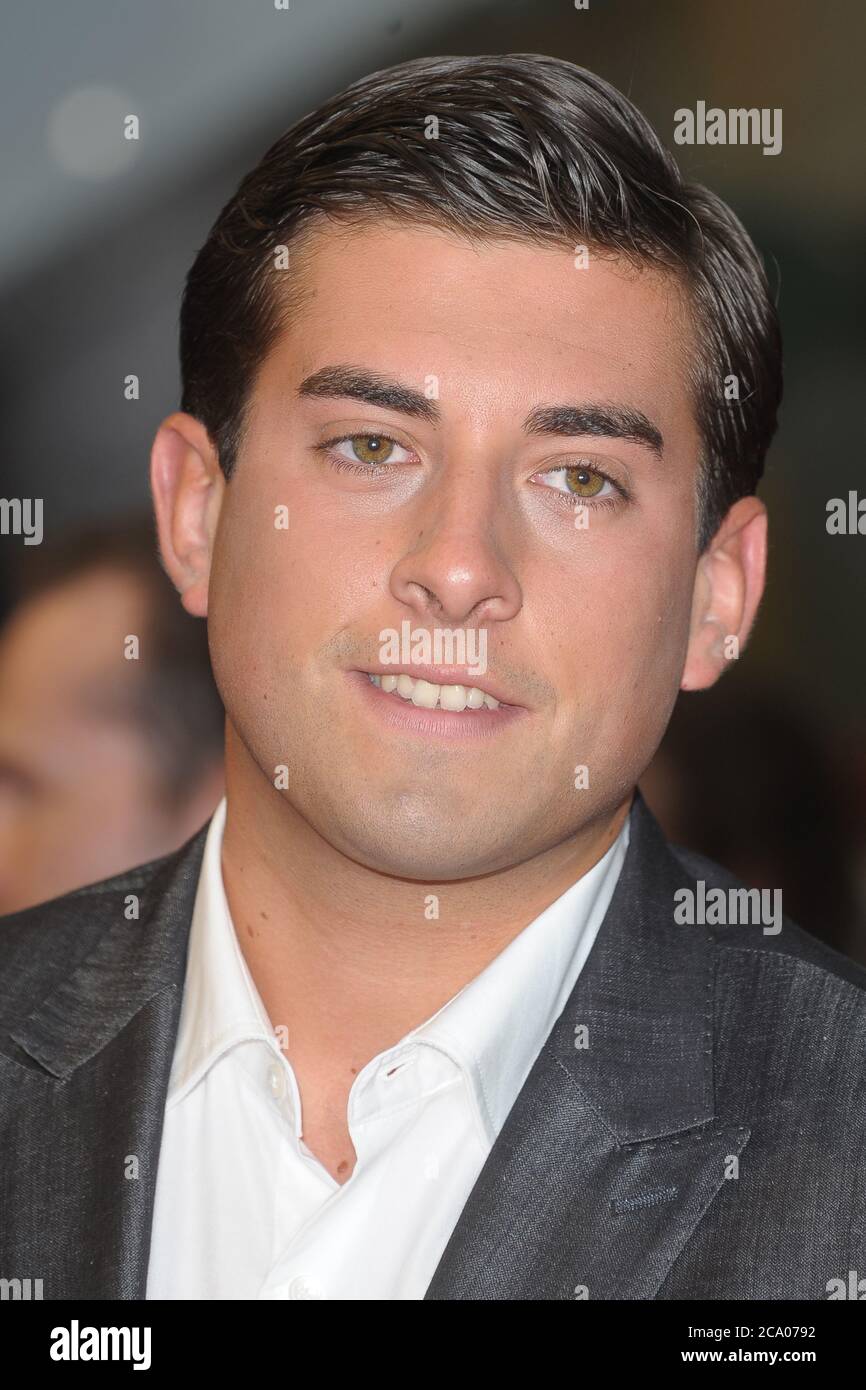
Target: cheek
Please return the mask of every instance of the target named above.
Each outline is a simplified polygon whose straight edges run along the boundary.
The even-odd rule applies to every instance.
[[[286,693],[289,683],[315,679],[315,665],[310,659],[343,627],[354,621],[379,586],[372,572],[370,550],[358,526],[337,535],[323,522],[320,508],[308,507],[284,488],[288,501],[284,512],[281,503],[238,492],[221,520],[211,568],[208,624],[212,662],[220,691],[228,706],[231,691]]]
[[[564,585],[561,573],[545,579],[549,600],[541,628],[553,660],[548,675],[574,713],[575,703],[604,726],[612,719],[621,724],[624,717],[654,724],[665,719],[676,696],[688,642],[694,560],[683,548],[659,543],[630,553],[626,547],[599,544],[574,566]]]
[[[267,511],[252,517],[235,494],[223,513],[211,561],[208,597],[208,636],[213,670],[223,702],[230,713],[238,711],[246,700],[251,699],[270,685],[268,653],[277,650],[285,654],[286,631],[292,632],[291,614],[292,596],[298,589],[282,571],[285,554],[277,543],[282,534],[277,532]],[[282,593],[283,601],[278,607],[276,598]]]

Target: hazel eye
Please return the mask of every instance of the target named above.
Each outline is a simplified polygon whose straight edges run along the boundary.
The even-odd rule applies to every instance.
[[[563,474],[570,491],[581,497],[592,497],[601,492],[607,480],[603,475],[592,469],[584,466],[565,468]]]
[[[577,501],[613,497],[619,490],[608,476],[588,463],[584,462],[574,465],[565,465],[536,476],[558,480],[552,484],[554,490],[566,494]]]
[[[416,458],[411,450],[389,435],[374,431],[333,437],[313,446],[316,451],[324,455],[331,467],[337,472],[355,474],[369,478],[379,475],[386,476],[400,466],[412,462]]]
[[[357,434],[346,437],[345,442],[349,444],[354,452],[356,461],[371,464],[386,462],[396,446],[396,441],[384,435],[372,434]]]

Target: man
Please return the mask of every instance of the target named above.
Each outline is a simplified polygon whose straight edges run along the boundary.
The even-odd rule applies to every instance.
[[[174,588],[156,560],[152,519],[147,518],[85,526],[25,554],[18,579],[18,602],[0,633],[0,913],[12,913],[177,849],[210,817],[222,794],[222,708],[213,683],[204,630],[178,606]]]
[[[360,81],[280,137],[222,212],[190,271],[181,315],[182,408],[162,423],[153,446],[152,478],[163,559],[189,613],[206,618],[216,680],[226,708],[226,801],[181,852],[2,924],[3,1274],[43,1275],[46,1297],[304,1299],[824,1299],[862,1265],[864,972],[742,894],[722,869],[670,848],[634,787],[660,741],[678,691],[709,688],[746,643],[763,593],[766,511],[754,494],[781,397],[777,319],[757,254],[732,212],[706,189],[688,185],[629,101],[591,73],[541,55],[415,60]]]

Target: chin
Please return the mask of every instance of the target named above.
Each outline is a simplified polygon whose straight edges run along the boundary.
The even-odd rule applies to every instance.
[[[454,817],[428,818],[420,834],[397,831],[393,826],[383,826],[378,834],[371,833],[359,839],[357,823],[346,827],[348,833],[334,845],[348,857],[370,869],[393,877],[429,883],[469,878],[497,870],[520,861],[519,847],[510,840],[506,845],[501,837],[494,843],[489,842],[490,826],[484,838],[473,838],[465,826],[457,829]]]

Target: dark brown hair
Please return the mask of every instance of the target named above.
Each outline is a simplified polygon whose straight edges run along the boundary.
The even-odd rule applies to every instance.
[[[544,54],[420,58],[364,77],[297,122],[272,145],[220,213],[187,277],[181,313],[182,407],[206,426],[226,477],[231,477],[243,436],[245,414],[258,369],[298,301],[285,291],[286,272],[275,269],[275,247],[304,241],[301,232],[324,217],[353,221],[382,211],[406,220],[447,227],[473,239],[496,237],[572,246],[583,245],[677,272],[690,297],[700,349],[690,371],[696,416],[703,443],[699,493],[699,543],[702,550],[735,500],[755,491],[774,430],[782,389],[780,330],[762,263],[742,224],[724,201],[701,185],[684,183],[675,160],[637,109],[614,87],[585,69]],[[738,378],[739,400],[725,399],[725,378]],[[438,139],[425,137],[430,116],[439,120]]]

